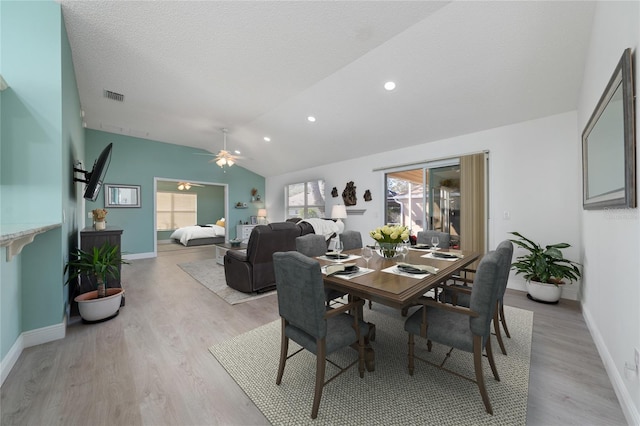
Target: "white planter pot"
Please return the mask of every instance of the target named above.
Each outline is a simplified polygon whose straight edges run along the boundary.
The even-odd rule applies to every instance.
[[[81,294],[74,299],[78,304],[79,312],[82,318],[86,321],[97,321],[105,319],[115,315],[118,311],[121,303],[122,296],[124,293],[124,289],[120,288],[107,288],[107,296],[102,298],[97,298],[97,291],[93,291]]]
[[[527,283],[527,290],[529,294],[533,300],[551,303],[556,302],[560,299],[562,288],[561,286],[553,284],[542,283],[531,281]]]

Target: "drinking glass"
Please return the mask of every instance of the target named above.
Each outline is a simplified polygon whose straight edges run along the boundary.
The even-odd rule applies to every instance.
[[[373,251],[371,247],[367,246],[366,246],[362,248],[362,256],[365,261],[366,261],[366,266],[368,270],[368,265],[369,261],[373,256]]]
[[[408,254],[409,249],[407,245],[407,244],[402,243],[398,248],[398,252],[402,255],[402,260],[404,263],[407,254]]]
[[[439,241],[439,237],[435,236],[434,235],[431,239],[431,242],[434,250],[436,250],[438,249]]]
[[[335,243],[334,251],[337,253],[338,257],[337,261],[339,262],[341,261],[340,256],[340,254],[343,250],[343,242],[339,239],[337,239]]]

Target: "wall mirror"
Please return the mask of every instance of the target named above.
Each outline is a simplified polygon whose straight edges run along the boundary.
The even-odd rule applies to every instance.
[[[623,54],[607,86],[585,128],[582,135],[583,183],[583,209],[594,209],[636,207],[635,157],[634,97],[631,49],[626,49]]]
[[[105,184],[104,188],[105,200],[105,208],[137,208],[141,206],[140,201],[140,185],[135,185]]]

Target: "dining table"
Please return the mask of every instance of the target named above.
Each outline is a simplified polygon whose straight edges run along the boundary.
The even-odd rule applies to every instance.
[[[367,300],[401,310],[405,315],[408,308],[415,305],[418,298],[445,282],[454,274],[479,259],[480,253],[472,251],[448,249],[422,249],[411,247],[403,260],[401,255],[389,259],[375,253],[368,263],[361,257],[362,249],[347,250],[339,254],[336,260],[333,252],[316,258],[321,265],[325,287],[347,294],[352,298]],[[404,272],[397,267],[401,264],[433,267],[430,274],[425,271],[409,273]],[[346,265],[348,270],[356,266],[357,272],[348,275],[348,271],[333,274],[327,273],[327,268],[338,263]],[[367,341],[366,365],[368,372],[375,369],[373,350]],[[368,323],[370,331],[369,336],[375,336],[375,325]],[[341,255],[348,255],[348,258],[340,259]],[[366,319],[361,311],[364,321]]]

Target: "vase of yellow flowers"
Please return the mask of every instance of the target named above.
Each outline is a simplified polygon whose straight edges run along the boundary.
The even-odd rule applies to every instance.
[[[106,224],[105,219],[106,219],[107,211],[106,209],[93,209],[92,212],[94,224],[94,228],[97,230],[103,230],[106,228]]]
[[[370,236],[376,241],[378,253],[381,256],[387,258],[391,258],[396,257],[398,246],[409,239],[409,232],[408,227],[400,225],[386,225],[370,231]]]

